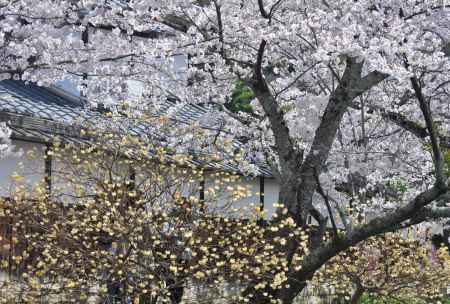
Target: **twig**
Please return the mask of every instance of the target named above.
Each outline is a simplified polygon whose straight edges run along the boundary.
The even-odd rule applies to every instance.
[[[337,239],[338,236],[338,232],[337,227],[335,222],[334,217],[332,213],[331,206],[329,200],[328,195],[326,195],[322,187],[318,176],[316,170],[314,172],[314,176],[316,180],[317,188],[318,193],[322,196],[326,205],[327,209],[333,229],[334,234]]]

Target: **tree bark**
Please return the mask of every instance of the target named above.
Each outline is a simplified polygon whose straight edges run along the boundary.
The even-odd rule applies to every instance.
[[[347,58],[347,66],[338,86],[331,95],[320,124],[316,131],[311,150],[303,160],[303,152],[297,149],[290,135],[283,113],[271,92],[262,74],[262,63],[267,42],[262,40],[259,47],[253,77],[249,83],[269,120],[274,135],[275,145],[279,157],[280,177],[280,185],[279,200],[288,210],[288,216],[292,217],[299,227],[306,227],[307,219],[313,208],[312,199],[317,187],[316,178],[322,172],[330,150],[345,112],[355,98],[385,79],[387,75],[376,72],[369,73],[366,77],[361,77],[363,63],[351,58]],[[319,242],[313,242],[312,252],[318,248],[322,248],[318,256],[307,255],[304,269],[299,271],[289,270],[288,275],[288,282],[289,287],[281,290],[255,290],[251,285],[242,295],[251,297],[251,301],[255,303],[271,303],[270,296],[287,304],[292,302],[297,295],[306,287],[306,281],[310,279],[316,270],[337,253],[348,248],[348,244],[344,242],[322,247],[322,237],[318,236]],[[298,248],[294,245],[288,247],[286,254],[288,262]],[[323,221],[321,229],[325,227],[327,221]],[[265,297],[264,293],[270,295]]]
[[[360,303],[361,298],[363,295],[364,294],[364,290],[360,284],[356,284],[356,288],[350,300],[350,304],[356,304]]]

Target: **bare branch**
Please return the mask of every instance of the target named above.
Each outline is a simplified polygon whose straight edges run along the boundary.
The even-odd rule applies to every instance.
[[[405,116],[400,113],[392,111],[389,111],[382,107],[371,104],[366,104],[366,107],[370,110],[379,112],[382,117],[391,121],[398,126],[414,135],[419,138],[423,139],[428,136],[428,132],[426,128],[418,123],[413,121],[409,119]],[[450,137],[443,135],[439,135],[439,140],[441,147],[450,148]],[[360,106],[356,103],[352,103],[351,108],[358,110],[360,110]]]
[[[317,190],[318,192],[322,197],[325,203],[333,229],[334,234],[337,239],[338,236],[338,232],[334,217],[332,212],[331,207],[328,196],[324,191],[320,182],[319,176],[315,173],[314,175],[316,179],[317,186]]]
[[[262,73],[262,65],[265,49],[267,44],[266,40],[263,39],[260,44],[257,55],[257,61],[255,67],[254,73],[257,81],[260,82],[264,82],[264,79]]]
[[[278,7],[284,0],[279,0],[273,4],[269,12],[269,15],[271,19],[275,11]]]
[[[425,10],[421,10],[414,13],[408,16],[404,17],[404,20],[414,19],[413,18],[424,14],[428,14],[431,11],[439,10],[445,8],[449,8],[450,6],[450,5],[438,5],[430,8],[428,8]]]
[[[274,98],[276,99],[276,98],[289,89],[294,85],[305,75],[313,68],[318,64],[316,63],[310,66],[305,70],[300,73],[291,83],[286,86],[281,90],[277,92],[276,93]]]
[[[267,13],[264,7],[264,5],[263,0],[258,0],[258,4],[259,10],[261,14],[261,16],[267,19],[270,19],[270,17],[269,13]]]
[[[27,70],[38,69],[61,69],[60,65],[75,65],[89,62],[89,60],[81,60],[77,61],[71,60],[66,60],[60,61],[52,65],[41,63],[33,64],[26,66],[22,68],[10,68],[0,69],[0,74],[5,74],[18,75],[22,73]],[[107,57],[99,59],[98,58],[98,62],[111,62],[120,60],[131,57],[137,55],[133,53],[128,54],[124,54],[113,57]]]
[[[269,20],[269,24],[271,23],[273,15],[274,15],[275,11],[278,7],[284,0],[279,0],[274,3],[271,7],[268,13],[266,9],[265,9],[263,0],[258,0],[258,6],[260,13],[262,17]]]
[[[317,221],[318,225],[317,231],[315,231],[315,233],[311,235],[311,240],[313,248],[314,247],[316,247],[324,241],[324,239],[323,238],[326,232],[326,229],[328,221],[328,217],[325,217],[317,208],[313,207],[312,207],[310,211],[311,216]]]
[[[356,95],[353,97],[356,97],[360,95],[389,77],[389,75],[382,73],[378,71],[373,71],[365,76],[361,78],[361,79],[356,86],[354,92],[352,93]]]
[[[422,91],[422,89],[417,78],[412,76],[411,81],[417,99],[418,99],[420,107],[426,123],[426,127],[429,135],[432,147],[434,163],[436,172],[436,186],[445,189],[446,187],[446,179],[444,173],[444,162],[442,154],[439,143],[439,139],[433,122],[432,115],[430,110],[429,105],[426,101]]]
[[[221,44],[220,49],[220,53],[223,58],[224,56],[224,40],[223,27],[221,9],[220,4],[216,1],[218,0],[214,0],[214,4],[216,12],[218,27],[219,40]]]

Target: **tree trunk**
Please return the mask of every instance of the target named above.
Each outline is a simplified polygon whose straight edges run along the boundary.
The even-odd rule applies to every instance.
[[[443,231],[443,242],[446,246],[449,253],[450,255],[450,221],[447,221],[445,224]]]
[[[289,279],[288,283],[291,287],[279,290],[273,291],[270,287],[262,289],[256,290],[252,287],[248,287],[242,295],[249,299],[249,303],[266,304],[272,304],[271,299],[276,299],[281,300],[283,304],[291,304],[297,296],[299,294],[303,291],[307,284],[296,279]]]
[[[360,284],[357,284],[356,288],[353,294],[349,303],[352,304],[356,304],[360,303],[361,297],[363,296],[364,292],[364,290]]]

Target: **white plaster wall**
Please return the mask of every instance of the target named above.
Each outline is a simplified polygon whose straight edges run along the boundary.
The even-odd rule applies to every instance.
[[[249,212],[253,210],[247,210],[251,208],[255,208],[260,206],[260,177],[240,177],[236,183],[230,183],[231,186],[236,186],[237,184],[248,189],[249,195],[233,202],[231,201],[230,193],[225,186],[220,189],[215,189],[215,199],[213,194],[208,195],[208,189],[213,188],[216,180],[220,180],[220,177],[216,177],[214,173],[207,172],[205,175],[205,190],[206,194],[205,197],[207,203],[211,204],[213,208],[216,208],[217,212],[226,213],[232,209],[237,209],[239,213]],[[279,185],[275,179],[264,178],[264,208],[267,219],[271,219],[276,210],[274,205],[278,203],[279,191]]]
[[[61,155],[52,158],[52,195],[62,201],[68,203],[73,202],[74,198],[80,194],[79,190],[77,195],[76,187],[84,189],[82,195],[93,195],[93,189],[96,188],[96,181],[108,179],[108,174],[104,167],[111,164],[109,159],[98,160],[97,167],[93,167],[93,171],[87,172],[83,171],[84,176],[80,177],[81,176],[78,172],[79,168],[73,166],[73,157],[75,156],[81,158],[84,156],[77,150],[75,152],[69,151],[63,151]],[[116,161],[112,169],[113,175],[122,180],[129,177],[130,173],[129,167],[122,162]],[[90,164],[93,160],[88,160]]]
[[[146,192],[154,187],[156,191],[160,191],[159,187],[169,187],[172,195],[176,191],[180,192],[182,196],[188,198],[192,196],[199,198],[199,181],[187,183],[187,178],[182,178],[193,175],[188,168],[176,168],[175,173],[171,176],[166,176],[169,180],[168,182],[164,181],[160,181],[155,183],[155,179],[154,175],[157,174],[157,163],[154,167],[135,167],[135,182],[137,189]],[[75,195],[73,184],[70,180],[74,176],[74,171],[71,167],[71,159],[74,155],[68,151],[63,157],[59,156],[52,159],[52,194],[62,200],[68,202],[72,201],[71,196]],[[117,162],[112,171],[122,180],[130,176],[131,172],[128,164],[120,163]],[[102,166],[98,166],[98,171],[92,172],[96,178],[104,179],[109,177],[103,175]],[[171,198],[171,194],[160,198],[161,203]],[[75,182],[79,185],[85,183],[85,178],[83,181]]]
[[[56,199],[63,202],[68,203],[73,202],[76,193],[75,189],[74,184],[71,180],[74,176],[74,171],[70,166],[70,159],[73,155],[70,153],[65,153],[62,155],[54,156],[52,159],[52,174],[51,178],[52,186],[52,196]]]
[[[249,213],[254,212],[255,207],[259,207],[260,201],[259,194],[260,190],[259,185],[259,178],[254,178],[240,177],[234,182],[225,182],[224,181],[224,177],[218,176],[213,172],[205,172],[204,178],[205,180],[205,200],[209,210],[221,214],[242,215],[244,216]],[[239,186],[246,192],[246,195],[238,199],[235,197],[233,201],[232,191],[228,187],[238,188],[236,187]],[[221,185],[220,182],[225,183]]]
[[[237,209],[242,210],[242,212],[246,212],[245,208],[249,208],[248,212],[254,212],[256,208],[260,208],[260,183],[259,178],[252,178],[242,177],[239,181],[239,185],[245,187],[249,190],[249,196],[242,198],[238,200],[234,203],[233,207]]]
[[[23,181],[26,186],[31,189],[37,183],[43,181],[45,174],[45,161],[44,163],[45,146],[41,144],[15,140],[11,141],[19,153],[0,159],[0,196],[5,197],[9,197],[13,188],[13,183],[11,177],[12,175],[16,174],[23,177]],[[35,154],[33,158],[27,157],[31,154]]]
[[[30,187],[43,180],[45,176],[45,164],[44,160],[45,146],[41,144],[19,141],[12,141],[18,150],[22,151],[21,156],[10,156],[0,160],[0,196],[9,196],[11,191],[12,181],[10,177],[16,173],[23,177],[26,184]],[[207,188],[214,188],[215,181],[222,178],[217,178],[213,172],[205,172],[205,181],[206,203],[216,204],[213,206],[216,210],[223,209],[231,210],[233,208],[243,212],[250,208],[259,207],[260,201],[260,183],[259,178],[240,177],[236,183],[230,183],[229,185],[234,187],[237,185],[244,187],[248,190],[248,196],[242,198],[231,203],[230,192],[224,187],[220,187],[216,192],[216,198],[212,198],[208,193]],[[75,194],[67,178],[74,173],[66,167],[67,163],[59,158],[53,158],[52,163],[52,187],[57,194],[65,193],[70,195]],[[275,180],[266,178],[264,182],[265,183],[264,204],[268,220],[273,216],[275,209],[274,204],[278,202],[278,196],[279,186]],[[185,197],[193,196],[199,198],[199,181],[180,188],[173,186]],[[153,168],[137,168],[137,184],[143,181],[139,173],[144,174]],[[30,159],[26,156],[33,150],[34,159]],[[180,167],[180,177],[181,175],[181,170],[185,170]],[[65,199],[70,199],[67,195]],[[254,207],[249,207],[252,203]],[[68,153],[67,158],[71,157]]]
[[[193,199],[191,198],[199,199],[199,188],[200,184],[198,179],[195,179],[191,169],[187,168],[175,168],[175,172],[168,174],[171,176],[166,176],[166,180],[155,182],[155,174],[158,174],[157,163],[153,169],[151,166],[142,168],[136,168],[136,185],[138,190],[151,191],[155,187],[163,187],[165,194],[158,199],[157,202],[163,204],[168,201],[174,200],[172,196],[177,192],[179,192],[181,196],[187,199]],[[166,204],[170,208],[174,205]],[[156,189],[155,189],[155,191],[161,191]]]
[[[264,192],[264,207],[268,219],[272,218],[272,217],[276,210],[274,204],[278,203],[279,197],[279,186],[278,182],[274,179],[265,178],[264,183],[265,187]]]

